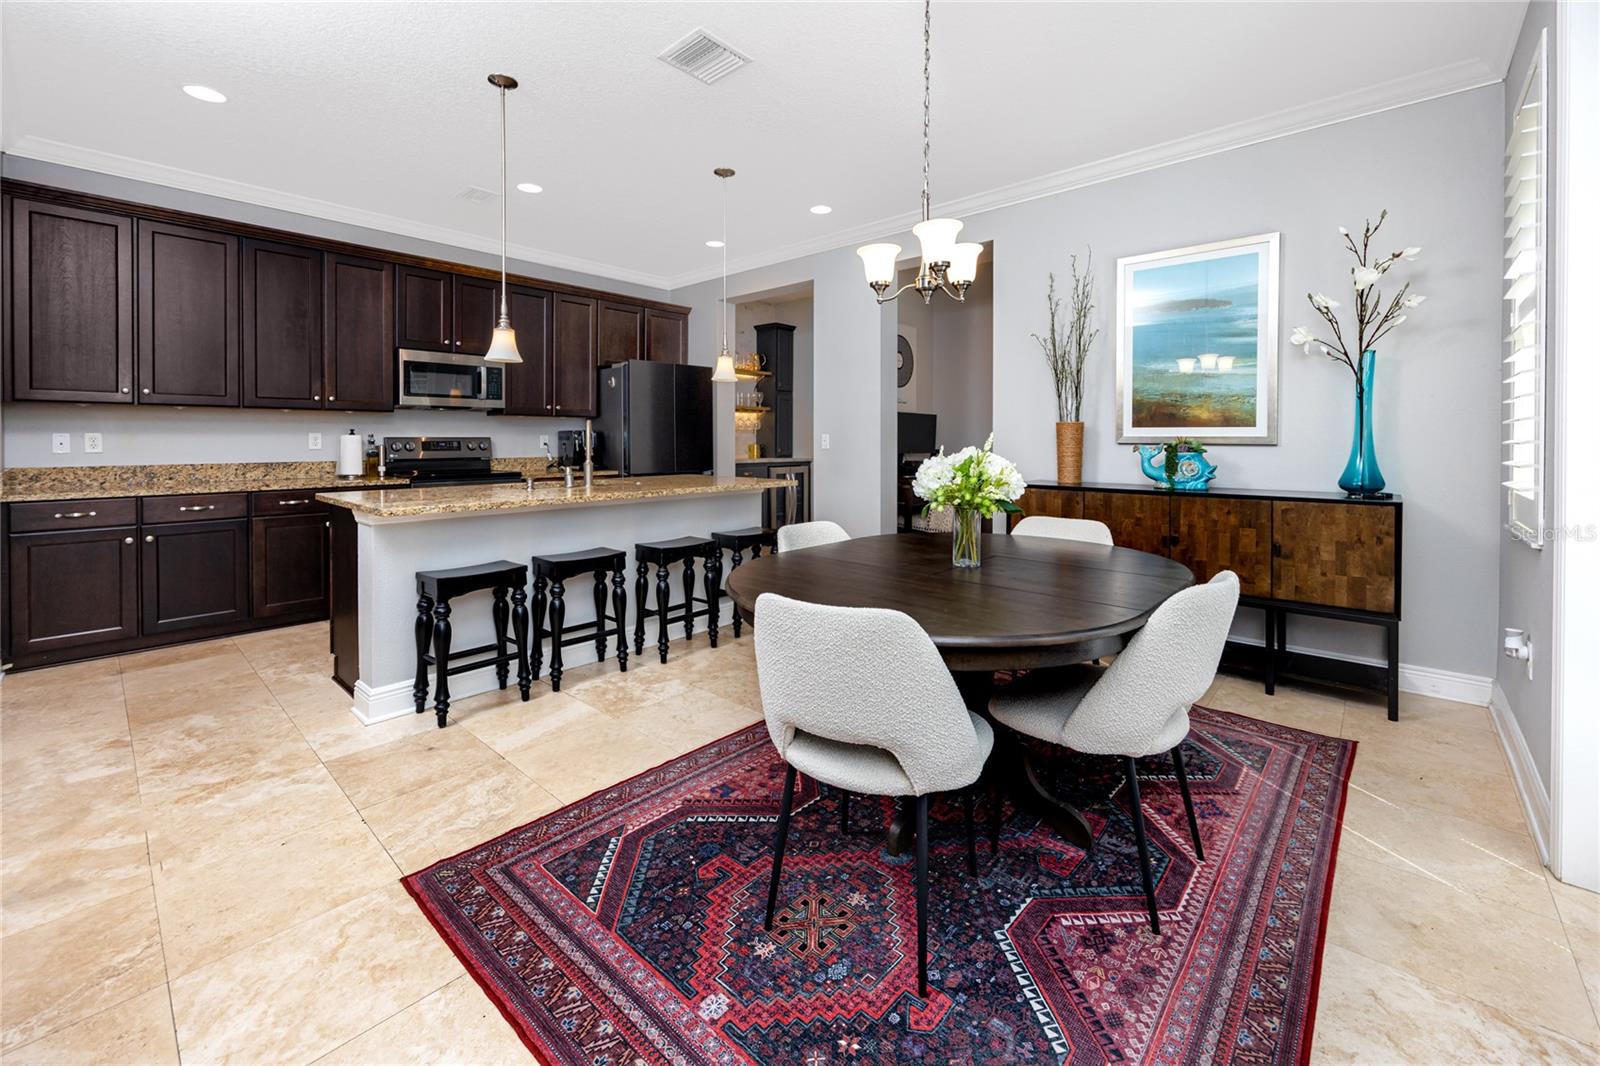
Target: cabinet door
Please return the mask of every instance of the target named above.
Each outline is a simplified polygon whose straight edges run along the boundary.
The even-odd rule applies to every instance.
[[[328,574],[328,534],[329,516],[324,512],[259,518],[252,519],[251,569],[251,610],[255,618],[295,615],[319,617],[327,612]]]
[[[454,350],[464,354],[483,355],[488,351],[498,317],[499,289],[498,281],[456,274],[453,279],[453,314],[455,330]]]
[[[600,366],[623,361],[645,358],[644,339],[644,308],[637,306],[600,300],[598,307],[598,354]]]
[[[1398,513],[1394,506],[1278,500],[1273,503],[1272,595],[1279,599],[1386,614],[1398,612]]]
[[[397,320],[396,347],[441,351],[454,349],[454,334],[452,276],[446,273],[413,267],[401,266],[396,269]]]
[[[146,635],[244,621],[248,616],[248,521],[241,519],[141,527],[142,633]]]
[[[131,638],[138,634],[137,553],[133,526],[91,530],[11,535],[8,546],[10,579],[9,627],[12,654],[19,656]]]
[[[551,348],[552,294],[546,291],[512,285],[508,293],[508,308],[523,363],[506,366],[506,405],[503,413],[510,415],[547,415],[553,413]]]
[[[793,393],[779,392],[772,399],[773,439],[773,454],[780,458],[792,458],[794,454],[794,430]]]
[[[322,326],[323,300],[322,253],[311,249],[256,240],[244,240],[242,248],[242,327],[241,360],[243,405],[248,407],[321,408],[323,391]]]
[[[1174,497],[1174,538],[1169,555],[1190,568],[1197,583],[1204,583],[1223,570],[1233,570],[1240,579],[1241,595],[1263,597],[1271,596],[1271,551],[1272,505],[1270,500],[1216,498],[1203,495]]]
[[[653,361],[673,363],[683,363],[687,361],[687,316],[647,308],[644,313],[645,335],[645,358]]]
[[[392,411],[395,405],[394,375],[395,365],[393,266],[381,262],[342,254],[328,254],[325,259],[323,301],[323,382],[327,393],[323,406],[343,410]]]
[[[1054,517],[1083,518],[1083,493],[1076,490],[1062,490],[1028,487],[1017,503],[1022,513],[1008,515],[1007,524],[1008,531],[1024,517],[1035,515]]]
[[[15,199],[10,209],[12,399],[131,403],[134,373],[133,224],[129,217]]]
[[[554,298],[552,318],[553,414],[570,417],[591,417],[597,414],[597,401],[596,300],[558,293]]]
[[[220,406],[239,405],[239,241],[230,235],[141,219],[138,223],[138,402]]]
[[[1170,528],[1170,496],[1128,492],[1099,492],[1087,491],[1082,493],[1082,517],[1103,522],[1111,529],[1114,545],[1157,554],[1166,554]]]

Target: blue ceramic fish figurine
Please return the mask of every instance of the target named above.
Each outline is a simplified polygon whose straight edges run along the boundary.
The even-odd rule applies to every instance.
[[[1206,491],[1209,483],[1216,475],[1216,466],[1205,458],[1203,452],[1186,449],[1179,450],[1176,475],[1169,484],[1166,469],[1166,448],[1162,445],[1143,445],[1137,447],[1141,457],[1141,471],[1148,477],[1165,487],[1180,491]]]

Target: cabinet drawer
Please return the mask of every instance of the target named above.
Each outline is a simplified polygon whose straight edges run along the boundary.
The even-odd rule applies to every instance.
[[[16,533],[95,528],[135,524],[138,500],[131,498],[112,498],[43,502],[15,503],[10,505],[10,531]]]
[[[303,489],[270,491],[253,493],[251,499],[252,514],[259,517],[290,514],[325,512],[328,506],[316,500],[317,493],[330,489]]]
[[[141,500],[141,521],[146,524],[186,522],[245,517],[248,510],[248,498],[244,493],[232,494],[210,494],[152,497]]]

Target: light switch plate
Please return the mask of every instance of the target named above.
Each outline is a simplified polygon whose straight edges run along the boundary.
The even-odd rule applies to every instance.
[[[71,437],[70,433],[53,433],[51,439],[51,446],[52,454],[66,454],[70,453],[71,449],[70,445]]]
[[[83,445],[85,453],[103,453],[103,443],[102,434],[98,432],[86,432],[83,436]]]
[[[823,450],[828,450],[831,448],[830,437],[827,433],[820,436],[820,448]]]
[[[311,450],[322,450],[322,434],[316,432],[308,433],[308,448]]]

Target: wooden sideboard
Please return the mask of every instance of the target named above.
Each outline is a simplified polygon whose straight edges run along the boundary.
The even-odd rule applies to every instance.
[[[1380,625],[1386,633],[1386,665],[1378,671],[1392,721],[1398,718],[1399,623],[1401,618],[1402,505],[1399,496],[1378,500],[1354,499],[1339,493],[1287,492],[1214,488],[1204,492],[1169,492],[1151,485],[1030,483],[1019,504],[1024,514],[1094,519],[1107,524],[1117,545],[1163,555],[1185,564],[1202,583],[1223,569],[1232,569],[1240,578],[1241,604],[1265,611],[1263,662],[1269,695],[1279,672],[1291,670],[1326,679],[1368,680],[1371,674],[1356,664],[1303,654],[1288,655],[1287,618],[1290,613]]]

